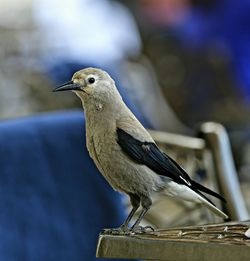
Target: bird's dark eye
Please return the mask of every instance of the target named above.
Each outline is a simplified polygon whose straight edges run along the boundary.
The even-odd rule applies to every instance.
[[[91,85],[92,84],[95,82],[95,78],[92,77],[88,79],[88,81]]]

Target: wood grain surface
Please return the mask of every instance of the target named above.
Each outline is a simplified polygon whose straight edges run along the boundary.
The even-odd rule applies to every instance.
[[[250,221],[246,221],[244,222],[231,222],[219,224],[196,226],[173,228],[144,233],[145,234],[116,235],[100,234],[97,249],[97,257],[104,258],[122,258],[133,259],[156,260],[179,261],[209,261],[213,260],[228,261],[250,261]]]

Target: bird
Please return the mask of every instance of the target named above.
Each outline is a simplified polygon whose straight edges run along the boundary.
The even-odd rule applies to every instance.
[[[145,232],[146,227],[140,226],[140,222],[153,204],[153,194],[163,191],[168,195],[182,200],[189,201],[204,205],[213,212],[224,219],[228,219],[228,215],[215,206],[215,204],[204,194],[207,194],[226,202],[224,198],[219,194],[193,180],[181,166],[176,161],[159,149],[156,143],[151,136],[124,102],[116,86],[115,82],[106,71],[96,68],[85,68],[74,73],[71,80],[57,87],[53,91],[55,92],[71,90],[80,98],[85,115],[86,137],[86,145],[90,156],[93,160],[99,171],[104,177],[114,190],[127,194],[129,196],[132,207],[131,211],[126,219],[120,227],[110,229],[109,233],[134,233]],[[135,213],[141,205],[142,209],[137,218],[132,226],[129,225]]]

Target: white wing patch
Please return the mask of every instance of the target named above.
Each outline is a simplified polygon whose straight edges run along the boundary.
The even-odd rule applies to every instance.
[[[185,179],[181,176],[178,176],[189,186],[191,186],[191,183],[187,180]]]

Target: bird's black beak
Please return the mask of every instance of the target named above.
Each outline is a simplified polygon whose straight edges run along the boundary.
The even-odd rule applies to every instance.
[[[55,92],[62,91],[75,90],[81,90],[81,88],[80,84],[76,83],[72,82],[74,81],[70,81],[68,82],[67,82],[57,87],[52,91]]]

